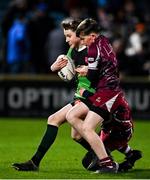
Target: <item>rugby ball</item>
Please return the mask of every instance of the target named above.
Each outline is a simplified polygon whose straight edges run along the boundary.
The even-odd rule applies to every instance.
[[[58,72],[59,77],[64,81],[68,81],[72,80],[75,74],[75,66],[73,60],[67,56],[68,62],[66,66],[64,67],[59,71]]]

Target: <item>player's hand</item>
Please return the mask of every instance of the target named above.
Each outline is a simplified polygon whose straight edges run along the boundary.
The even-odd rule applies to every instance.
[[[75,105],[80,103],[82,101],[78,99],[78,101],[77,99],[74,103]]]
[[[51,66],[50,69],[53,71],[57,71],[61,69],[66,66],[68,62],[68,57],[67,59],[66,55],[59,55],[56,60]]]
[[[86,76],[88,71],[88,66],[82,65],[78,67],[74,70],[78,73],[79,73],[80,76]]]

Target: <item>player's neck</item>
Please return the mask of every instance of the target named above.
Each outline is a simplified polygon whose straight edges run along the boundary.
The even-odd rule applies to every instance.
[[[85,49],[87,47],[84,45],[78,45],[80,46],[76,49],[79,51],[81,51]]]

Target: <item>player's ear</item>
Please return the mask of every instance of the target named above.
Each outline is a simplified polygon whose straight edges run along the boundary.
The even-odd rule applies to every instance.
[[[93,41],[95,41],[96,37],[97,37],[95,33],[91,33],[90,35],[91,35]]]

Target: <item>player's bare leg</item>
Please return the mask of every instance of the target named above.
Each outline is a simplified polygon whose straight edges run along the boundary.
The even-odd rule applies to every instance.
[[[107,171],[111,172],[115,172],[117,171],[117,167],[116,166],[111,160],[108,156],[107,154],[104,146],[103,143],[95,131],[97,125],[102,123],[103,119],[97,114],[95,112],[89,111],[89,109],[84,103],[80,102],[80,103],[73,107],[67,114],[66,118],[71,125],[78,131],[85,140],[89,143],[99,159],[99,164],[104,167],[106,165],[107,167],[99,169],[99,172],[107,172]],[[82,121],[82,115],[86,112],[88,112],[86,117],[84,121]],[[107,166],[112,167],[108,169]]]

